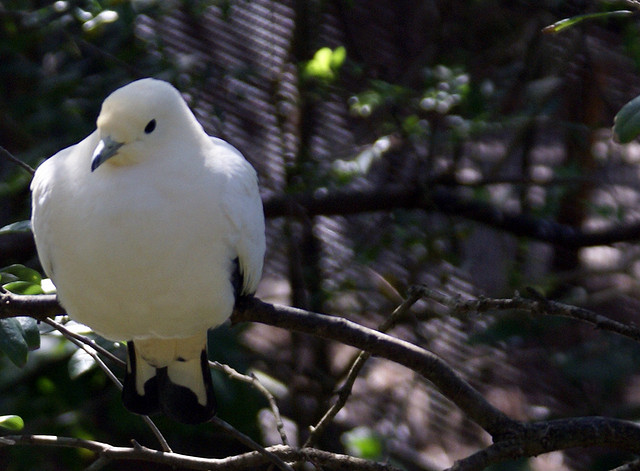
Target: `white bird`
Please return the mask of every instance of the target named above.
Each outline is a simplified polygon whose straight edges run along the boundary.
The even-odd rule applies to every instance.
[[[264,217],[255,170],[234,147],[222,140],[207,135],[177,90],[167,82],[143,78],[114,91],[103,103],[94,132],[80,142],[58,152],[37,168],[32,184],[32,224],[41,265],[56,286],[59,299],[71,318],[92,328],[98,334],[115,341],[127,341],[128,359],[122,394],[125,407],[136,413],[147,415],[159,411],[182,423],[200,423],[211,419],[216,407],[206,350],[207,330],[224,322],[231,315],[237,296],[253,294],[261,276],[265,247]]]

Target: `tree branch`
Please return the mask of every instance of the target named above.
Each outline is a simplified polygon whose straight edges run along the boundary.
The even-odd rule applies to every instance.
[[[476,299],[464,300],[449,296],[435,290],[430,289],[424,286],[414,287],[425,298],[431,299],[448,307],[455,314],[480,313],[489,311],[520,310],[536,315],[546,315],[566,317],[589,323],[599,329],[613,332],[631,339],[640,342],[640,329],[634,325],[619,322],[590,310],[547,299],[531,289],[527,290],[532,297],[526,298],[517,293],[513,298],[495,299],[481,297]]]
[[[635,460],[627,463],[613,469],[610,471],[640,471],[640,458]]]
[[[257,322],[313,335],[347,344],[368,352],[373,355],[387,359],[407,367],[421,374],[427,379],[448,399],[455,403],[469,418],[495,437],[510,433],[519,427],[518,423],[508,417],[485,400],[483,396],[470,385],[442,360],[432,353],[413,344],[362,326],[341,317],[334,317],[284,306],[268,304],[252,297],[240,298],[232,318],[232,322]]]
[[[344,343],[405,366],[421,374],[435,385],[440,392],[459,407],[474,421],[494,437],[511,431],[518,424],[487,402],[481,394],[472,387],[441,359],[432,353],[410,343],[367,328],[343,318],[324,315],[289,307],[269,304],[252,297],[239,298],[231,322],[258,322],[310,334]],[[52,295],[20,296],[5,292],[0,294],[0,318],[22,316],[26,315],[42,319],[47,315],[57,315],[64,312]]]
[[[492,435],[494,444],[457,462],[452,469],[456,471],[476,471],[494,463],[575,447],[603,446],[640,454],[640,427],[633,423],[616,419],[597,417],[572,418],[526,424],[511,419],[490,404],[442,360],[430,352],[410,343],[359,325],[343,318],[324,315],[289,307],[269,304],[252,297],[239,298],[232,318],[233,322],[258,322],[341,342],[405,366],[421,374],[435,385],[444,396],[453,402],[470,418]],[[521,309],[547,315],[562,315],[592,323],[598,327],[640,340],[640,333],[634,326],[627,326],[585,309],[569,306],[539,298],[488,299],[464,300],[449,297],[423,287],[412,288],[409,300],[419,295],[441,302],[457,312],[482,312],[493,309]],[[98,452],[109,459],[142,459],[200,469],[246,469],[269,461],[267,457],[257,452],[219,460],[207,460],[151,450],[120,448],[72,439],[42,439],[6,437],[0,440],[0,446],[15,443],[55,444],[59,446],[81,446]],[[329,469],[390,470],[389,466],[360,460],[354,464],[337,455],[308,448],[298,450],[282,445],[266,449],[285,461],[310,460]],[[52,296],[22,296],[1,292],[0,318],[50,312],[60,314],[61,308]]]
[[[222,364],[216,361],[209,361],[209,366],[224,373],[230,378],[249,384],[260,392],[265,397],[268,402],[276,423],[276,427],[280,435],[283,445],[289,445],[289,443],[284,426],[280,412],[273,394],[261,383],[255,375],[245,375],[240,373],[228,365]]]
[[[21,168],[26,171],[33,176],[35,172],[33,168],[24,162],[14,156],[6,149],[0,145],[0,155],[11,162],[17,165]]]
[[[556,246],[575,249],[585,247],[640,240],[640,221],[596,230],[585,230],[534,216],[501,209],[494,205],[461,196],[454,190],[440,187],[430,191],[423,191],[419,188],[410,188],[397,184],[388,184],[378,188],[362,190],[337,190],[327,193],[305,193],[270,197],[263,201],[266,218],[290,217],[303,218],[318,215],[346,215],[402,209],[437,212],[467,219],[492,227],[517,236],[548,243]],[[27,233],[10,233],[0,235],[0,246],[5,246],[8,253],[15,253],[19,247],[33,247],[33,236]]]
[[[51,317],[52,318],[59,315],[64,315],[67,313],[58,302],[56,295],[16,295],[0,288],[0,318],[4,318],[26,316],[34,318],[41,321]]]
[[[271,452],[246,435],[242,433],[226,422],[218,417],[214,416],[210,421],[224,430],[228,434],[232,436],[241,443],[265,456],[270,462],[279,468],[284,471],[294,471],[292,467],[286,463],[277,455]]]
[[[51,318],[46,318],[41,321],[46,323],[58,331],[69,340],[73,341],[74,339],[87,346],[109,359],[116,364],[124,368],[126,366],[126,362],[122,360],[90,338],[76,333],[68,329],[62,324]],[[87,351],[84,347],[75,342],[73,343]]]
[[[311,432],[304,445],[304,447],[312,446],[337,414],[346,404],[358,375],[371,355],[368,351],[360,351],[352,363],[346,378],[343,384],[338,391],[336,402],[329,408],[317,424],[311,428]],[[413,289],[406,300],[392,312],[392,314],[377,328],[381,332],[385,332],[395,325],[400,318],[404,317],[411,308],[420,298],[420,293]]]
[[[588,447],[592,446],[607,447],[636,454],[640,452],[640,425],[627,421],[602,417],[583,417],[539,422],[525,425],[522,434],[498,441],[492,445],[457,462],[447,471],[479,471],[485,469],[489,465],[524,457],[531,457],[554,451],[578,447]]]
[[[52,319],[48,318],[42,321],[46,323],[61,332],[68,340],[91,356],[96,363],[117,387],[122,391],[122,384],[117,377],[99,357],[98,352],[116,361],[124,366],[123,362],[105,349],[96,344],[93,340],[70,331],[61,324]],[[159,442],[164,452],[168,452],[172,451],[167,441],[151,418],[147,416],[141,416],[143,421],[145,422]]]
[[[429,188],[436,188],[432,191],[426,191],[423,186],[416,185],[411,187],[401,184],[388,184],[382,187],[362,190],[336,190],[329,193],[316,192],[271,197],[263,202],[266,217],[272,218],[285,216],[306,217],[317,215],[342,215],[378,211],[390,211],[396,209],[422,209],[426,211],[437,211],[470,219],[513,234],[569,248],[576,248],[599,245],[606,245],[617,242],[637,240],[640,236],[640,222],[597,231],[586,231],[529,215],[505,211],[488,203],[462,197],[446,186],[465,186],[458,182],[453,182],[447,177],[437,177],[428,182]],[[33,175],[36,171],[0,145],[0,155]],[[31,242],[29,235],[25,234],[15,242],[23,244]],[[490,179],[479,184],[491,184]]]
[[[44,435],[9,435],[0,438],[0,446],[19,445],[30,445],[81,448],[96,452],[103,461],[131,460],[149,462],[177,467],[182,467],[195,470],[212,470],[237,471],[256,468],[271,463],[265,455],[255,451],[220,459],[203,458],[175,453],[167,453],[145,447],[136,443],[131,447],[116,447],[106,443],[75,438]],[[332,453],[312,448],[297,450],[284,445],[265,448],[270,453],[286,462],[307,461],[331,470],[378,471],[400,471],[395,466],[357,458],[351,456]]]
[[[382,187],[362,190],[338,190],[326,193],[287,195],[272,197],[264,201],[265,215],[270,218],[286,216],[342,215],[400,209],[421,209],[428,212],[435,211],[475,221],[515,235],[564,247],[573,248],[611,244],[616,242],[633,241],[640,238],[640,222],[617,226],[601,230],[584,230],[527,214],[503,210],[492,204],[461,196],[454,190],[442,187],[429,191],[424,191],[417,187],[412,188],[397,184],[388,184]]]
[[[124,362],[89,338],[72,332],[61,324],[50,318],[46,318],[42,321],[60,332],[70,341],[90,355],[97,364],[118,388],[122,391],[122,384],[116,376],[100,358],[98,352],[106,356],[121,366],[125,366]],[[250,438],[238,431],[229,424],[216,417],[211,420],[218,426],[222,428],[242,443],[264,454],[277,466],[284,471],[293,471],[293,469],[276,456],[270,453]],[[288,445],[279,412],[272,395],[254,378],[245,377],[231,368],[217,363],[213,366],[224,371],[235,378],[248,382],[265,394],[272,408],[282,434],[284,444]],[[149,416],[141,416],[159,441],[164,452],[173,452],[165,438]]]

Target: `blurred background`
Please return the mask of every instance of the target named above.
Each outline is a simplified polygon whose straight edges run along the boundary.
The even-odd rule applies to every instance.
[[[640,93],[640,23],[637,15],[590,20],[556,34],[542,34],[543,27],[569,16],[611,10],[632,2],[453,0],[343,0],[23,1],[0,1],[0,145],[32,166],[92,132],[101,102],[113,89],[146,75],[170,81],[180,90],[207,132],[236,146],[258,170],[267,219],[268,249],[259,298],[344,317],[375,328],[402,300],[410,285],[418,283],[464,298],[480,295],[508,297],[530,285],[551,298],[593,309],[624,322],[639,322],[640,249],[631,237],[612,237],[599,247],[575,235],[584,230],[603,230],[639,222],[640,144],[616,145],[610,130],[617,110]],[[515,312],[455,318],[439,305],[422,301],[393,333],[436,352],[510,417],[525,420],[587,415],[640,419],[640,347],[629,340],[566,319],[536,318]],[[391,462],[407,470],[440,470],[490,442],[485,434],[419,376],[395,364],[371,358],[355,385],[352,397],[317,445],[325,449]],[[123,410],[117,389],[67,342],[42,327],[41,345],[20,369],[5,354],[0,360],[0,414],[19,414],[25,421],[25,432],[89,438],[127,447],[132,438],[149,447],[157,444],[141,420]],[[277,398],[292,442],[299,445],[326,410],[356,351],[338,344],[259,325],[237,325],[210,333],[210,358],[258,375]],[[265,445],[279,442],[265,399],[248,386],[214,372],[220,416]],[[157,423],[176,452],[221,458],[246,449],[212,426],[181,426],[159,417]],[[1,470],[84,470],[95,457],[89,452],[28,447],[0,447]],[[559,452],[495,468],[511,470],[608,470],[629,457],[599,449]],[[0,227],[29,218],[29,173],[0,157]],[[0,232],[0,267],[19,263],[39,270],[32,239],[21,229]],[[139,463],[116,463],[106,469],[160,469]]]

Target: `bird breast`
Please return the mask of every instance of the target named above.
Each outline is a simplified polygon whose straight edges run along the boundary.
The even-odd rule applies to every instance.
[[[88,178],[68,182],[65,191],[71,191],[74,205],[57,207],[48,212],[48,230],[56,247],[56,259],[52,260],[54,281],[63,304],[74,319],[90,326],[105,337],[117,340],[155,336],[169,338],[190,336],[221,323],[231,314],[235,300],[230,280],[233,260],[235,256],[233,226],[227,221],[217,189],[222,188],[225,175],[210,171],[185,175],[179,171],[171,178],[155,179],[142,164],[126,168],[120,167],[101,168]]]

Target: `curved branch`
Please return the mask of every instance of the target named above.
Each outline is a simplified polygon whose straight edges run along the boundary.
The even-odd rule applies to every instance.
[[[269,304],[252,297],[239,299],[231,322],[249,321],[262,323],[338,341],[366,351],[376,356],[390,360],[407,367],[421,374],[433,384],[445,397],[453,402],[470,418],[495,438],[510,433],[519,428],[519,423],[511,419],[489,403],[480,393],[471,386],[440,358],[428,351],[410,343],[362,326],[343,318],[324,315],[289,307]]]
[[[627,421],[602,417],[583,417],[539,422],[525,425],[522,435],[511,437],[507,440],[497,441],[492,445],[457,462],[447,471],[478,471],[484,469],[489,465],[525,457],[531,457],[554,451],[578,447],[602,446],[636,454],[640,452],[640,425]]]
[[[359,325],[343,318],[324,315],[289,307],[269,304],[252,297],[239,299],[232,317],[232,322],[258,322],[341,342],[405,366],[421,374],[435,385],[443,395],[460,407],[465,414],[492,435],[494,444],[456,463],[453,469],[457,471],[479,470],[492,463],[579,446],[606,446],[640,454],[640,427],[630,422],[602,417],[576,418],[526,424],[511,419],[490,404],[441,359],[426,350],[407,342]],[[537,313],[549,309],[554,314],[566,315],[593,323],[602,328],[624,334],[617,324],[605,317],[580,308],[571,309],[561,304],[538,300],[528,300],[517,297],[510,303],[506,300],[478,300],[455,304],[460,309],[475,309],[479,311],[504,306],[514,307],[535,306]],[[39,313],[48,312],[60,313],[60,308],[52,296],[23,296],[2,293],[4,302],[0,304],[0,318],[15,315],[27,315],[34,310]],[[333,454],[323,455],[318,450],[306,449],[295,451],[286,446],[268,448],[284,460],[311,459],[328,459]],[[264,455],[257,458],[248,454],[224,460],[231,469],[241,469],[254,460],[265,460]],[[412,292],[436,299],[433,294],[418,288]],[[208,461],[205,468],[214,469],[217,462]],[[126,449],[109,453],[131,453],[131,449]],[[187,457],[196,463],[200,463],[198,458]],[[357,469],[391,469],[362,467]],[[239,466],[234,460],[244,463]]]
[[[517,428],[517,423],[488,403],[480,393],[473,388],[442,360],[430,352],[410,343],[367,328],[342,318],[313,313],[299,309],[269,304],[252,297],[239,299],[232,317],[233,322],[249,321],[262,323],[298,331],[338,341],[368,351],[373,355],[389,359],[420,373],[437,387],[443,395],[460,407],[469,417],[494,437],[510,432],[513,428]],[[49,295],[20,296],[5,292],[0,294],[0,317],[30,316],[40,319],[48,316],[61,314],[65,311],[57,302],[55,296]]]

